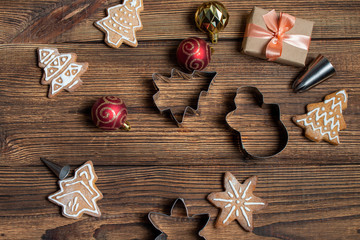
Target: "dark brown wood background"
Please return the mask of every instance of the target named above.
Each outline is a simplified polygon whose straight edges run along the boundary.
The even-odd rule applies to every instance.
[[[201,116],[187,117],[183,128],[178,128],[168,115],[160,115],[152,101],[154,91],[151,75],[156,72],[169,75],[171,68],[176,67],[175,50],[180,41],[186,37],[197,36],[206,39],[206,35],[197,30],[193,21],[194,12],[201,1],[145,1],[145,10],[141,15],[144,29],[137,33],[139,47],[133,48],[123,45],[118,49],[110,48],[102,42],[105,35],[93,26],[93,22],[105,16],[105,8],[118,4],[119,0],[1,0],[0,8],[0,239],[154,239],[158,233],[147,220],[147,212],[154,211],[168,213],[172,203],[177,197],[183,197],[188,205],[190,214],[211,213],[211,220],[203,232],[207,239],[360,239],[360,126],[359,121],[360,79],[360,0],[332,1],[283,0],[223,1],[231,15],[229,25],[221,35],[208,70],[219,72],[216,80],[208,95],[201,103]],[[274,8],[315,22],[309,60],[321,53],[330,59],[337,71],[336,76],[306,93],[294,94],[290,85],[301,69],[269,62],[244,55],[240,52],[246,17],[254,5],[268,9]],[[282,119],[289,131],[289,145],[280,155],[266,160],[246,160],[238,149],[235,135],[225,124],[225,115],[234,109],[233,99],[237,88],[244,85],[253,85],[262,90],[266,103],[279,103],[282,111]],[[102,213],[100,218],[84,216],[79,220],[67,219],[61,216],[59,207],[49,202],[46,197],[58,189],[56,178],[40,161],[41,156],[61,164],[70,164],[74,168],[89,160],[93,160],[99,179],[97,183],[105,198],[98,202]],[[254,233],[246,232],[235,222],[225,228],[217,230],[213,227],[218,210],[205,199],[210,192],[223,190],[222,179],[225,171],[230,171],[241,181],[252,175],[257,175],[259,179],[255,194],[269,201],[269,207],[254,215]],[[344,115],[348,128],[340,133],[341,146],[333,146],[327,143],[314,143],[303,137],[302,130],[291,122],[291,116],[304,113],[306,104],[319,101],[326,95],[344,87],[349,93],[349,106]],[[46,98],[48,87],[39,84],[43,72],[37,65],[36,49],[42,46],[57,47],[61,53],[76,52],[79,62],[89,62],[89,70],[81,77],[85,84],[74,93],[65,92],[53,99]],[[115,95],[124,99],[128,106],[132,131],[103,132],[92,125],[89,111],[95,100],[102,95]],[[261,114],[256,114],[259,119],[248,124],[245,135],[253,151],[261,153],[263,147],[273,143],[271,132],[261,124]],[[184,89],[179,89],[179,97]]]

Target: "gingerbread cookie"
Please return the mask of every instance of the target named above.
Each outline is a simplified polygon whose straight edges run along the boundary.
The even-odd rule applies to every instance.
[[[60,206],[64,209],[62,213],[65,217],[77,219],[81,217],[84,213],[90,215],[97,217],[101,216],[101,212],[97,205],[97,201],[103,198],[103,195],[95,185],[95,183],[97,180],[97,176],[95,173],[92,161],[88,161],[75,171],[75,175],[73,178],[69,178],[58,181],[61,190],[49,196],[48,199],[52,202]]]
[[[320,142],[322,140],[326,141],[332,144],[336,145],[340,144],[338,132],[346,128],[346,124],[342,114],[342,111],[346,109],[347,107],[348,96],[345,90],[340,90],[326,96],[323,102],[308,104],[307,107],[307,114],[295,116],[292,119],[294,123],[300,127],[305,129],[305,136],[309,139],[316,142]]]
[[[88,63],[77,63],[76,61],[77,55],[74,53],[60,54],[56,48],[38,48],[39,63],[39,67],[44,68],[44,73],[41,82],[44,85],[50,85],[48,96],[50,99],[60,93],[62,89],[72,92],[82,84],[80,77],[88,68]]]
[[[143,27],[140,17],[140,13],[143,9],[143,0],[124,0],[123,4],[121,4],[108,8],[107,11],[108,16],[96,22],[95,21],[95,25],[102,31],[106,34],[105,41],[109,46],[115,48],[119,48],[123,42],[128,45],[133,47],[137,47],[138,43],[135,34],[136,30],[141,30]]]
[[[257,181],[257,177],[253,176],[249,178],[241,185],[234,176],[229,172],[225,173],[224,183],[225,191],[223,192],[218,192],[209,194],[207,198],[213,205],[221,209],[221,211],[217,219],[215,226],[220,227],[226,226],[236,219],[243,228],[248,231],[253,231],[253,212],[257,211],[267,206],[267,202],[253,195],[253,192],[256,186]]]

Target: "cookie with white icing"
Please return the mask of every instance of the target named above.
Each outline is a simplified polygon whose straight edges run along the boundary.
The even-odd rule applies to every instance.
[[[124,0],[123,4],[116,5],[107,9],[107,14],[108,16],[96,22],[95,21],[95,26],[105,33],[105,42],[111,47],[115,48],[119,48],[123,42],[128,45],[133,47],[137,47],[138,43],[136,37],[135,32],[142,29],[143,27],[140,17],[140,12],[144,9],[142,0]]]
[[[38,48],[39,66],[44,69],[44,73],[40,84],[46,85],[50,85],[48,96],[50,99],[60,93],[63,89],[71,92],[78,88],[82,83],[80,76],[86,71],[88,67],[88,63],[77,63],[76,61],[77,55],[74,53],[60,54],[56,48],[43,48]]]
[[[93,216],[98,217],[102,216],[100,210],[96,202],[104,197],[95,184],[98,178],[97,179],[92,161],[88,161],[75,171],[74,177],[65,179],[58,182],[60,187],[59,191],[53,194],[48,197],[49,201],[50,201],[62,207],[62,213],[64,217],[76,219],[80,218],[83,214],[87,214]]]
[[[254,212],[262,209],[267,206],[267,202],[258,197],[253,194],[257,181],[257,177],[253,176],[249,178],[241,185],[234,176],[229,172],[225,172],[224,182],[225,192],[217,192],[209,194],[207,198],[213,205],[221,209],[214,227],[223,227],[230,224],[232,221],[236,220],[244,229],[248,231],[252,231],[254,226],[253,223],[253,214]]]
[[[312,141],[319,142],[323,140],[335,145],[337,145],[340,143],[339,136],[339,131],[346,128],[346,124],[342,112],[347,108],[348,96],[345,90],[343,89],[326,96],[323,102],[308,104],[307,107],[307,114],[294,116],[292,119],[295,124],[301,128],[305,129],[305,136]]]

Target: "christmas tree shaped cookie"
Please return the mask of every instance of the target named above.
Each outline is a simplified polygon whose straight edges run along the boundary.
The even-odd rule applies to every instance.
[[[348,97],[345,90],[340,90],[336,92],[326,96],[324,101],[319,103],[313,103],[307,105],[307,114],[295,116],[292,119],[296,125],[305,129],[305,136],[313,141],[319,142],[322,140],[326,141],[332,144],[336,145],[340,144],[338,132],[346,128],[346,124],[341,112],[347,108]]]
[[[108,8],[107,11],[108,16],[96,22],[95,21],[95,25],[102,31],[106,34],[105,41],[109,46],[115,48],[119,48],[123,42],[132,47],[136,47],[138,44],[135,34],[136,30],[141,30],[143,26],[142,25],[140,17],[140,13],[143,9],[143,4],[142,0],[124,0],[123,4],[121,4]]]
[[[60,190],[57,192],[49,196],[48,199],[52,202],[63,207],[63,216],[76,219],[80,218],[84,213],[90,215],[97,217],[101,216],[100,210],[96,202],[104,197],[95,184],[98,178],[96,174],[94,168],[92,161],[88,161],[76,170],[74,177],[65,179],[59,181]]]
[[[50,99],[60,93],[62,89],[69,91],[73,91],[77,88],[82,84],[80,77],[88,68],[88,63],[77,63],[76,61],[77,55],[74,53],[60,54],[56,48],[38,48],[39,63],[39,67],[44,68],[44,73],[41,82],[44,85],[50,85],[48,96]]]

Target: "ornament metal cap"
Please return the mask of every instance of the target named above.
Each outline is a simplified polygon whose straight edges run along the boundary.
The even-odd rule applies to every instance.
[[[43,163],[61,180],[67,177],[70,171],[70,167],[69,165],[63,166],[58,165],[52,162],[51,162],[44,158],[40,158]]]
[[[293,85],[294,92],[304,92],[326,80],[330,78],[336,74],[336,73],[335,69],[328,59],[323,56],[324,55],[319,54],[304,70],[298,77],[294,82]]]

